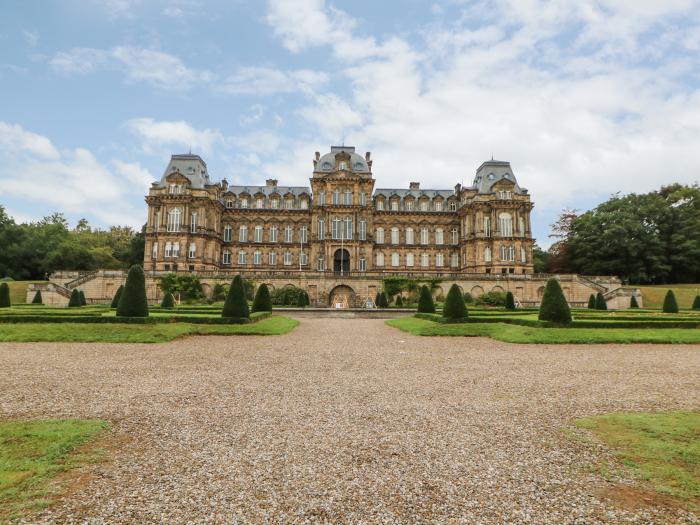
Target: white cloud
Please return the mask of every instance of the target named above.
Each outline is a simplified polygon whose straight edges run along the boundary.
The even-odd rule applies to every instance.
[[[224,136],[219,130],[205,129],[197,129],[185,121],[157,121],[151,118],[139,118],[130,120],[125,124],[129,130],[143,141],[144,152],[151,153],[156,149],[179,147],[200,151],[205,154],[211,152],[215,146],[227,142]]]
[[[24,30],[23,35],[28,46],[32,48],[38,44],[40,37],[39,33],[35,31]]]
[[[115,159],[111,163],[119,177],[124,179],[135,188],[146,193],[151,185],[157,179],[149,171],[141,166],[138,162],[134,163],[130,163]]]
[[[50,140],[43,136],[24,130],[21,126],[10,124],[0,121],[0,149],[7,152],[18,151],[23,151],[46,160],[57,160],[60,156],[58,150],[54,147]]]
[[[285,71],[268,67],[242,67],[218,84],[216,89],[231,94],[249,94],[263,96],[278,93],[288,93],[300,91],[306,93],[310,93],[317,90],[325,85],[328,79],[327,74],[306,69]]]
[[[80,74],[86,74],[94,71],[103,65],[108,57],[108,53],[102,50],[90,48],[74,48],[66,52],[58,52],[54,57],[49,60],[49,64],[55,71],[65,75]]]

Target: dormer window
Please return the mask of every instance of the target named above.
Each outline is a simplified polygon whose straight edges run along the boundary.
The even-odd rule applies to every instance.
[[[424,212],[428,211],[429,205],[429,204],[427,200],[424,200],[420,202],[420,211]]]
[[[177,184],[170,184],[169,187],[169,193],[174,195],[181,194],[182,192],[182,186]]]
[[[500,190],[499,193],[499,198],[502,200],[507,200],[512,199],[512,192],[509,190]]]
[[[411,200],[409,200],[404,202],[404,206],[406,211],[413,211],[413,201]]]
[[[449,204],[449,210],[452,211],[456,211],[457,207],[456,202],[454,201],[450,201]]]
[[[324,162],[322,166],[323,169],[326,170],[330,170],[331,166],[330,162]]]
[[[339,170],[347,170],[347,162],[345,161],[340,161],[339,164]]]
[[[285,208],[288,209],[292,209],[294,204],[294,203],[293,199],[289,198],[291,199],[286,199],[285,204]]]
[[[308,209],[308,200],[306,199],[301,199],[300,202],[300,208],[303,209]]]
[[[227,199],[226,202],[226,208],[230,209],[234,207],[234,201],[231,199]]]
[[[355,163],[354,167],[356,171],[361,171],[363,168],[363,164],[360,162],[356,162],[358,163]]]
[[[263,208],[263,204],[264,204],[263,198],[257,198],[256,201],[256,208],[261,209]]]
[[[279,207],[279,199],[277,198],[273,198],[270,200],[271,208],[275,209]]]
[[[436,201],[435,204],[435,211],[440,212],[442,211],[442,201]]]
[[[379,199],[381,200],[377,200],[376,207],[378,211],[383,211],[384,209],[384,203],[383,199]]]
[[[243,208],[248,208],[249,204],[248,198],[244,197],[240,199],[240,207]]]
[[[391,207],[391,211],[399,211],[399,201],[397,200],[392,200],[390,204]]]

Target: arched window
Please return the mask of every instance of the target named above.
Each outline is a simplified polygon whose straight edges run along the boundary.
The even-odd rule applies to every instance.
[[[232,227],[229,225],[225,225],[224,230],[224,242],[231,242],[232,238]]]
[[[413,228],[407,228],[405,234],[405,240],[406,244],[411,245],[415,244],[414,243],[414,232]]]
[[[413,253],[410,253],[406,254],[406,266],[409,267],[413,267],[414,265],[414,255]]]
[[[489,247],[485,247],[484,250],[484,261],[487,262],[491,262],[492,258],[491,248]]]
[[[435,230],[435,244],[440,245],[444,244],[444,236],[442,227]]]
[[[382,227],[378,227],[377,229],[376,227],[375,243],[379,244],[383,244],[384,242],[384,228]]]
[[[399,230],[396,226],[391,229],[391,242],[394,246],[395,245],[399,244]]]
[[[378,252],[376,255],[376,266],[381,267],[385,266],[384,265],[384,255],[382,252]]]
[[[341,219],[338,217],[333,217],[331,220],[332,226],[331,230],[332,229],[331,233],[332,235],[332,239],[337,240],[341,239],[340,238],[341,232]]]
[[[399,253],[395,252],[393,252],[391,256],[391,263],[392,267],[397,267],[399,266],[400,256],[399,258]]]
[[[178,232],[180,231],[182,212],[180,208],[175,208],[170,210],[168,214],[168,218],[167,229],[168,232]]]
[[[344,204],[347,205],[352,205],[353,203],[353,193],[351,189],[346,189],[345,192],[345,200]]]

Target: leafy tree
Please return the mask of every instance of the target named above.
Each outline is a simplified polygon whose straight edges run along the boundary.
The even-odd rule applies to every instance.
[[[245,289],[242,277],[240,275],[236,275],[233,280],[222,311],[222,317],[242,319],[250,317],[249,309],[245,293]]]
[[[572,320],[570,309],[559,283],[557,279],[549,279],[547,282],[540,307],[538,319],[542,321],[546,321],[562,325],[567,325],[571,324]]]
[[[420,292],[418,304],[417,311],[421,313],[435,313],[435,307],[431,293],[427,286],[423,285],[420,290]]]
[[[466,292],[463,297],[465,304],[470,304],[474,302],[474,299],[471,293],[467,292]]]
[[[595,309],[598,310],[607,310],[607,303],[602,293],[603,292],[598,292],[596,296],[595,305]]]
[[[594,294],[590,294],[587,307],[589,309],[596,309],[596,295]]]
[[[37,290],[32,301],[32,304],[43,304],[43,300],[41,292],[41,290]]]
[[[169,292],[165,294],[161,303],[161,307],[164,308],[174,308],[175,306],[175,300],[173,294]]]
[[[513,294],[510,290],[506,293],[505,308],[508,310],[514,310],[517,308],[516,307]]]
[[[200,301],[204,299],[204,292],[199,278],[195,275],[190,274],[186,275],[179,275],[170,273],[163,276],[159,277],[159,287],[165,294],[170,293],[179,296],[181,301],[190,302]]]
[[[700,310],[700,295],[696,295],[692,304],[692,309],[695,310]]]
[[[78,290],[79,289],[73,289],[71,293],[71,295],[69,299],[68,307],[78,307],[82,306],[82,303],[80,298],[80,294]]]
[[[217,282],[213,287],[212,292],[212,301],[220,301],[225,300],[227,291],[224,285]]]
[[[0,284],[0,308],[4,308],[11,307],[11,301],[9,285],[5,281]]]
[[[258,288],[255,295],[252,307],[252,312],[272,311],[272,302],[268,287],[264,282]]]
[[[482,305],[495,306],[506,306],[506,292],[492,291],[483,294],[475,300],[476,304]]]
[[[662,311],[665,313],[678,313],[679,309],[673,290],[668,290],[664,300]]]
[[[110,308],[115,309],[118,307],[119,301],[122,293],[124,289],[124,285],[120,285],[115,293],[111,303]]]
[[[80,305],[83,306],[87,305],[86,298],[83,290],[79,290]]]
[[[469,315],[461,292],[459,288],[455,283],[450,288],[447,295],[443,309],[443,317],[447,319],[454,320],[464,319]]]
[[[639,308],[638,302],[637,301],[636,296],[632,295],[630,301],[630,308],[636,309]]]
[[[297,305],[299,300],[298,296],[304,292],[301,288],[294,286],[287,286],[274,289],[271,293],[272,305]]]
[[[145,285],[145,277],[143,269],[140,265],[133,265],[129,270],[123,292],[122,292],[116,312],[117,316],[126,317],[148,317],[149,313]]]
[[[553,255],[549,252],[544,250],[536,244],[533,247],[533,264],[535,273],[548,273],[551,271],[549,269],[550,259]]]

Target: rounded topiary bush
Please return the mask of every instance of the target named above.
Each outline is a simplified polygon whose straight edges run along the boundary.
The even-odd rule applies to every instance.
[[[596,296],[595,305],[595,309],[600,310],[607,310],[607,304],[603,295],[601,292],[598,292]]]
[[[125,285],[118,303],[116,315],[124,317],[147,317],[149,316],[145,285],[145,277],[143,269],[140,265],[133,265],[130,269],[128,273]]]
[[[395,301],[396,308],[397,307],[403,307],[403,300],[401,295],[398,295]]]
[[[123,293],[124,285],[120,285],[115,294],[113,298],[111,303],[110,308],[116,309],[119,303],[120,298],[122,293]]]
[[[665,297],[663,305],[663,309],[662,309],[664,313],[678,313],[679,309],[673,290],[668,290],[668,291]]]
[[[83,306],[87,305],[86,298],[83,290],[79,290],[79,294],[81,306]]]
[[[11,302],[9,286],[7,283],[3,282],[0,285],[0,308],[11,307]]]
[[[590,309],[596,309],[596,296],[593,294],[592,293],[589,297],[587,308]]]
[[[427,286],[423,285],[420,290],[420,293],[418,303],[417,312],[422,313],[435,313],[435,307],[431,293]]]
[[[37,290],[32,301],[32,304],[43,304],[43,300],[42,295],[40,290]]]
[[[228,293],[222,312],[222,317],[242,319],[251,317],[246,297],[246,293],[242,277],[238,274],[233,280]]]
[[[632,295],[630,301],[630,308],[639,308],[639,305],[637,301],[636,296]]]
[[[513,292],[509,291],[506,294],[505,306],[506,310],[515,310],[516,308]]]
[[[466,319],[468,315],[468,311],[464,302],[462,294],[459,288],[455,283],[450,288],[446,297],[443,309],[443,317],[450,320],[457,320]]]
[[[175,301],[174,297],[172,293],[169,292],[165,294],[161,303],[161,307],[164,308],[174,308],[175,306]]]
[[[270,294],[267,285],[264,283],[257,288],[256,292],[252,306],[252,312],[257,312],[272,311],[272,303]]]
[[[465,304],[470,304],[474,302],[474,298],[471,293],[467,292],[466,292],[463,297]]]
[[[700,295],[696,295],[696,296],[692,304],[692,309],[695,310],[700,310]]]
[[[569,325],[572,321],[571,311],[557,279],[549,279],[547,282],[540,307],[538,319],[542,321],[546,321],[563,325]]]
[[[81,298],[80,297],[80,293],[78,289],[73,289],[71,293],[71,295],[69,299],[68,307],[78,307],[82,306]]]

